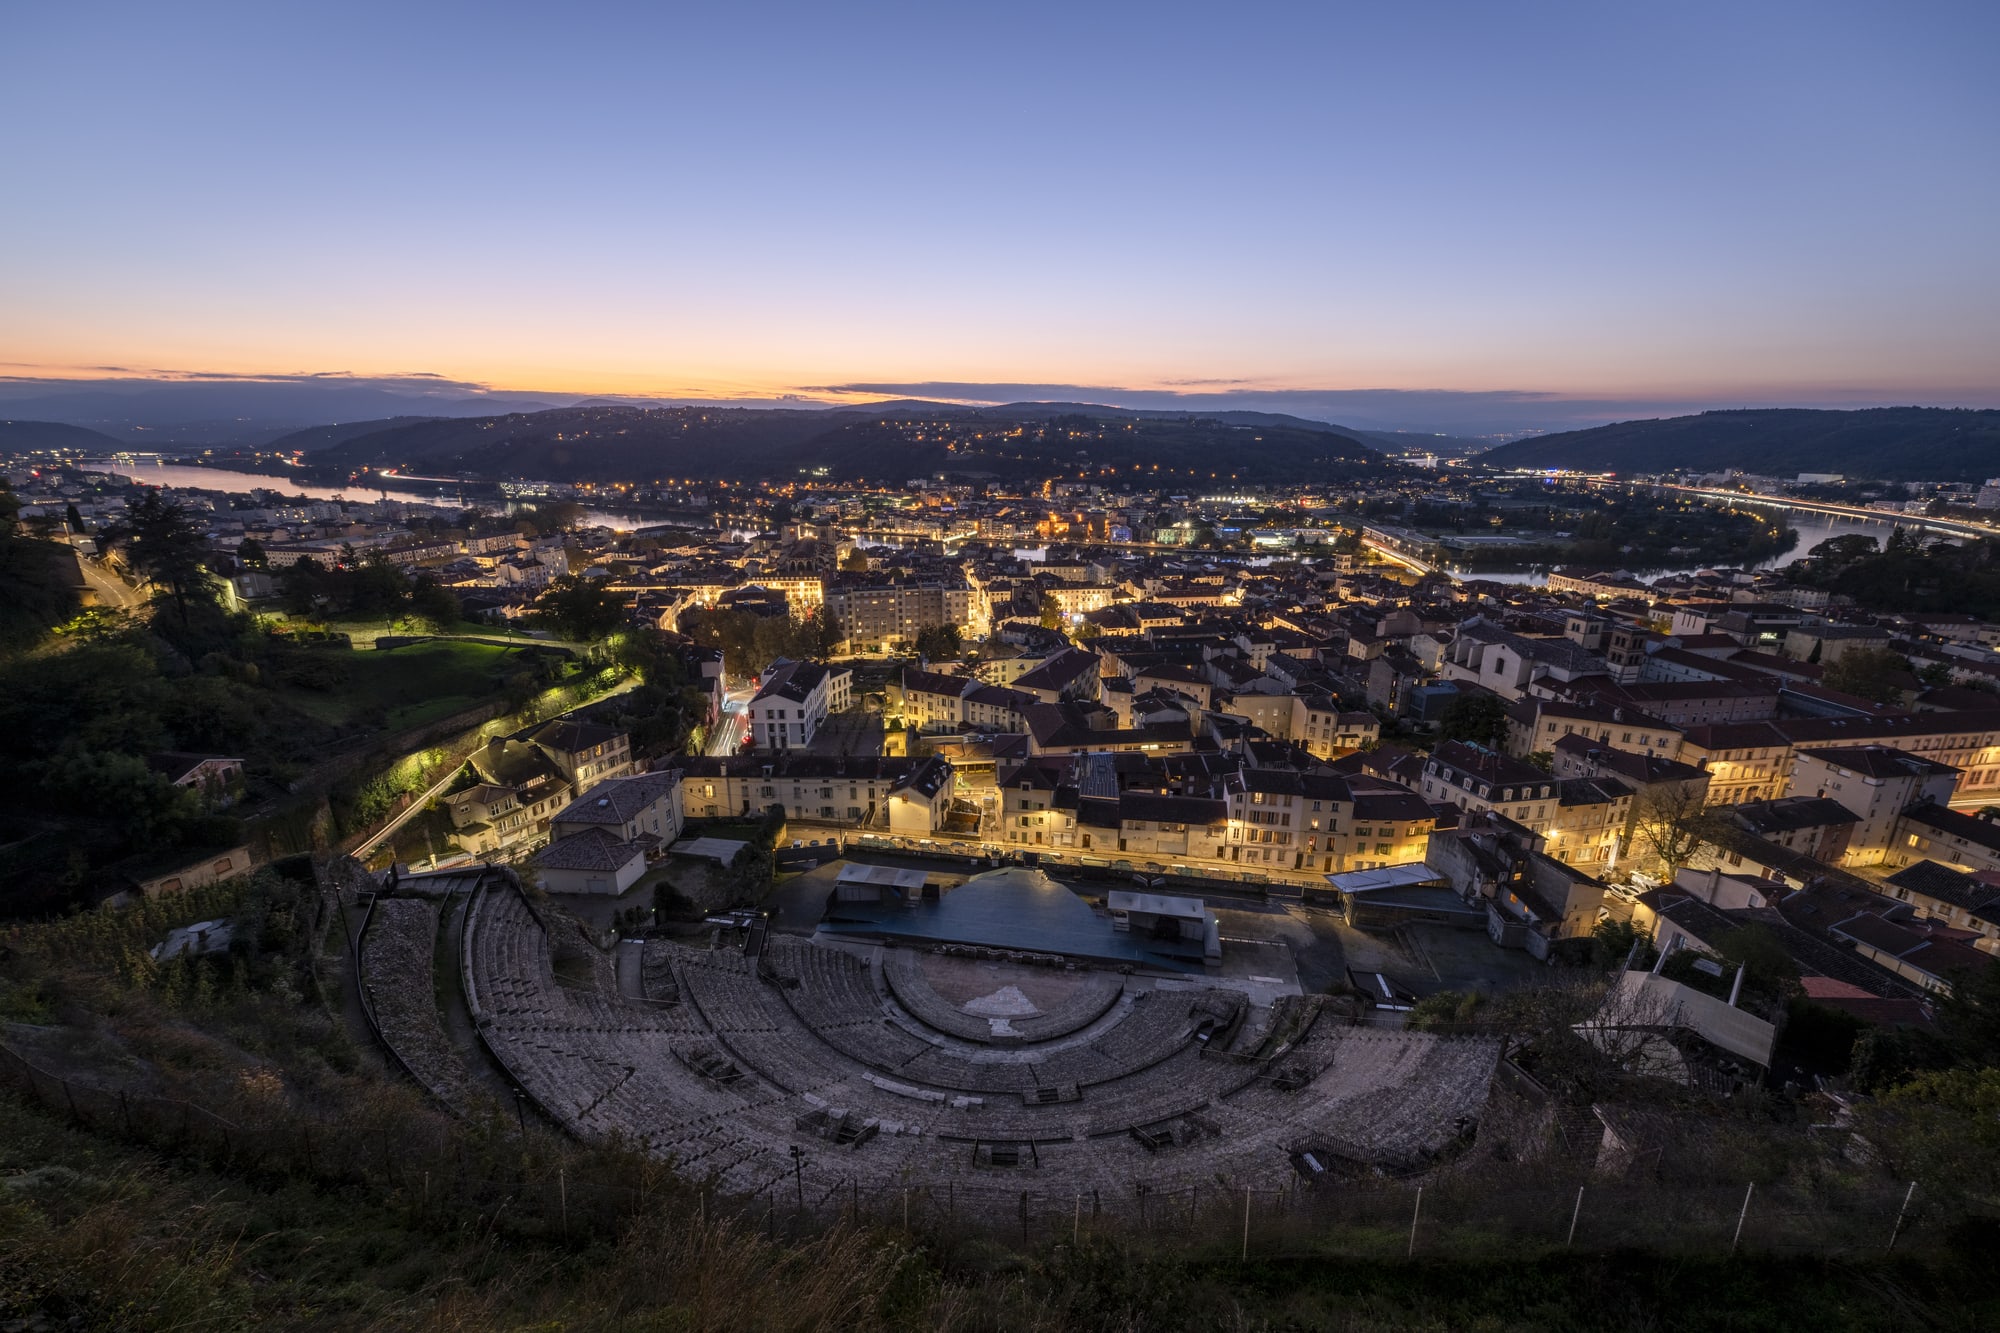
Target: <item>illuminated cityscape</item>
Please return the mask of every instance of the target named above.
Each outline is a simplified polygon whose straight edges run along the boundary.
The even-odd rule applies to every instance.
[[[0,1324],[3,1328],[930,1329],[1984,1327],[1994,1302],[1971,1282],[2000,1209],[2000,268],[1993,251],[1996,14],[1967,5],[1889,12],[1781,3],[1654,12],[1542,7],[759,15],[601,4],[567,12],[149,10],[22,16],[7,161],[23,205],[0,220]]]

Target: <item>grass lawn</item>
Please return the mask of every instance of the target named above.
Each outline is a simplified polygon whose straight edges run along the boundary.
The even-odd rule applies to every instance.
[[[287,690],[289,697],[302,710],[333,723],[344,724],[379,709],[385,713],[388,730],[400,730],[442,718],[489,698],[500,689],[507,675],[520,668],[523,649],[469,641],[435,640],[389,649],[356,649],[339,656],[349,678],[338,690],[324,693],[301,689]]]

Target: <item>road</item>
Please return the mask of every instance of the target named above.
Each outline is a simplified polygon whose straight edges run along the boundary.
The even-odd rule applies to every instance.
[[[749,723],[747,704],[752,692],[746,689],[726,693],[723,705],[723,715],[709,739],[705,749],[706,756],[725,757],[740,753]]]
[[[83,578],[102,604],[111,609],[122,611],[134,610],[144,605],[146,600],[142,594],[124,580],[78,550],[72,549]]]
[[[1929,529],[1968,539],[2000,535],[2000,531],[1991,526],[1955,519],[1931,517],[1786,496],[1757,495],[1736,491],[1661,483],[1628,482],[1600,483],[1632,489],[1665,489],[1727,504],[1814,512],[1841,517]]]
[[[441,778],[350,853],[357,860],[365,862],[372,851],[394,835],[400,828],[442,794],[463,768],[463,763],[451,765]],[[640,683],[638,677],[632,676],[578,706],[587,707],[633,689]]]
[[[1364,537],[1362,545],[1391,562],[1404,566],[1421,575],[1445,572],[1420,560]]]
[[[403,809],[367,840],[354,849],[351,855],[357,860],[365,863],[372,851],[392,836],[415,815],[428,807],[431,801],[443,793],[457,775],[463,765],[453,765],[441,779]]]

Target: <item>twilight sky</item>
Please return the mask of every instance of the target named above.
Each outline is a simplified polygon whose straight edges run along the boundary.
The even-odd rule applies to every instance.
[[[2000,401],[2000,4],[1821,0],[1536,3],[832,5],[96,3],[0,4],[0,377],[145,373],[427,373],[512,390],[712,396],[865,393],[1167,401],[1177,392],[1283,411],[1361,391],[1418,390],[1630,407]]]

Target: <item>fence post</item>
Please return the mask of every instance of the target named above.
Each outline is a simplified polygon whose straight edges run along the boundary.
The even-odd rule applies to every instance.
[[[1418,1225],[1421,1214],[1421,1206],[1423,1187],[1420,1183],[1416,1188],[1415,1199],[1408,1248],[1405,1257],[1413,1257],[1417,1234]]]
[[[1893,1250],[1901,1231],[1909,1205],[1913,1197],[1917,1182],[1913,1181],[1910,1184],[1896,1218],[1886,1249]]]
[[[1240,1261],[1247,1261],[1247,1251],[1251,1208],[1252,1188],[1246,1186],[1244,1193],[1244,1206],[1240,1257]]]
[[[1080,1205],[1081,1197],[1079,1191],[1074,1197],[1073,1218],[1072,1243],[1073,1248],[1078,1247],[1080,1240]]]
[[[1029,1227],[1028,1192],[1024,1189],[1020,1194],[1019,1207],[1023,1241],[1024,1246],[1029,1244]]]
[[[1732,1240],[1731,1253],[1734,1254],[1737,1250],[1751,1200],[1754,1190],[1754,1180],[1747,1187],[1735,1232]]]
[[[1580,1215],[1580,1211],[1584,1193],[1584,1186],[1579,1186],[1566,1241],[1566,1248],[1572,1247]]]
[[[909,1227],[909,1190],[907,1186],[902,1189],[902,1199],[903,1229],[908,1233]]]
[[[559,1183],[559,1207],[560,1223],[563,1236],[567,1239],[566,1173],[566,1168],[559,1167],[558,1179]]]

